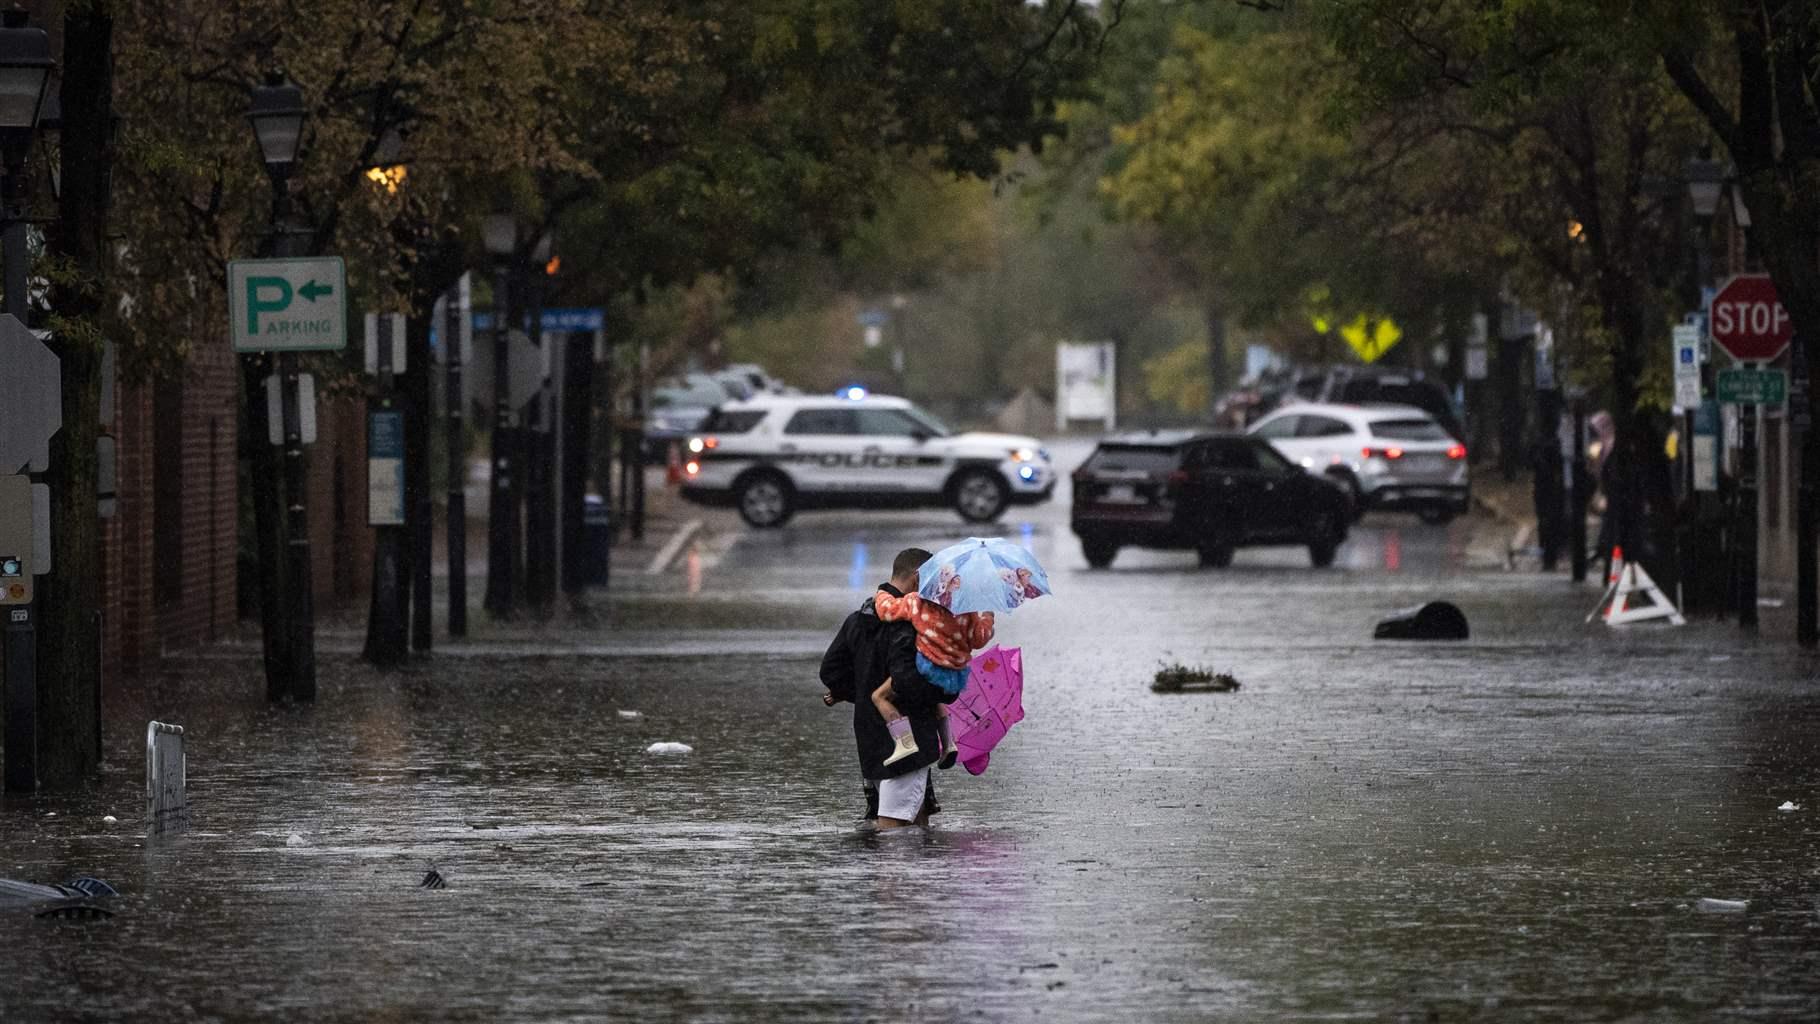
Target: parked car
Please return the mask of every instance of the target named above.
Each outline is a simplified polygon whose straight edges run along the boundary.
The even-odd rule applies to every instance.
[[[1366,406],[1326,403],[1294,403],[1284,406],[1255,423],[1249,434],[1268,441],[1285,457],[1310,472],[1324,474],[1346,488],[1358,513],[1370,508],[1413,509],[1426,523],[1441,524],[1466,511],[1471,499],[1465,447],[1422,409],[1395,405]]]
[[[1005,434],[953,433],[932,416],[902,398],[869,395],[857,386],[836,397],[764,395],[719,406],[699,434],[689,440],[682,496],[702,504],[734,506],[750,527],[779,527],[801,508],[908,508],[950,506],[968,522],[991,522],[1012,504],[1033,504],[1049,499],[1057,480],[1048,454],[1034,438]]]
[[[1229,566],[1237,547],[1269,545],[1305,545],[1315,567],[1329,566],[1345,537],[1352,516],[1344,489],[1330,479],[1303,471],[1262,440],[1230,433],[1160,432],[1106,438],[1073,475],[1074,493],[1070,524],[1091,567],[1106,568],[1123,547],[1195,550],[1203,567]]]
[[[1283,397],[1284,401],[1294,398],[1302,401],[1360,405],[1373,404],[1390,404],[1412,406],[1425,412],[1457,440],[1465,437],[1464,428],[1445,388],[1420,372],[1361,366],[1344,366],[1299,373]]]
[[[644,434],[644,457],[647,462],[664,460],[671,445],[681,446],[692,435],[696,433],[714,408],[735,398],[720,382],[708,374],[688,373],[679,380],[653,387],[649,394]]]

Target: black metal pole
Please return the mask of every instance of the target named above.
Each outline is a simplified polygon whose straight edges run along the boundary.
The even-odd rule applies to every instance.
[[[1572,580],[1577,584],[1585,581],[1588,570],[1586,518],[1589,501],[1588,486],[1590,482],[1586,461],[1586,413],[1584,400],[1576,396],[1573,402],[1572,415],[1572,444],[1570,486],[1571,491],[1569,533]]]
[[[526,603],[540,616],[547,616],[553,604],[556,590],[555,572],[554,473],[554,404],[550,399],[550,386],[547,377],[531,402],[528,427],[525,438],[526,471]],[[534,345],[544,354],[546,367],[555,363],[548,345],[555,343],[544,336],[543,323],[542,268],[533,264],[528,271],[524,295],[527,306],[528,330]]]
[[[290,606],[288,629],[291,647],[290,655],[289,692],[293,701],[313,701],[317,693],[313,639],[313,578],[307,519],[307,470],[302,441],[297,360],[295,353],[285,352],[280,355],[284,412],[286,492],[288,503],[287,578]]]
[[[1740,407],[1741,448],[1740,456],[1737,522],[1737,603],[1740,628],[1754,632],[1758,627],[1758,554],[1757,405],[1745,404]],[[1746,364],[1748,369],[1756,369],[1755,364]]]
[[[441,331],[446,362],[446,397],[448,466],[446,526],[449,588],[448,627],[451,636],[465,636],[467,631],[466,566],[465,562],[466,530],[465,490],[466,468],[462,372],[462,318],[465,310],[458,309],[460,291],[457,287],[445,297],[445,313]]]
[[[395,667],[406,660],[407,634],[404,603],[405,581],[402,577],[402,553],[404,528],[396,523],[390,513],[376,523],[371,517],[374,510],[369,507],[369,521],[375,529],[375,540],[368,632],[363,654],[365,660],[381,668]],[[375,344],[378,355],[376,394],[368,402],[368,472],[373,471],[382,414],[394,413],[396,379],[391,361],[393,317],[381,312],[375,319]],[[387,437],[388,443],[401,442],[403,438]]]
[[[1797,558],[1797,641],[1800,646],[1810,648],[1820,644],[1820,601],[1816,598],[1820,586],[1820,567],[1816,566],[1816,528],[1815,480],[1820,474],[1820,448],[1811,425],[1802,429],[1800,438],[1801,474],[1796,496]]]
[[[5,691],[5,736],[4,789],[13,792],[30,792],[36,789],[37,730],[36,725],[36,642],[35,603],[8,607],[4,638]],[[24,217],[22,181],[24,164],[8,157],[0,187],[0,251],[0,282],[4,287],[4,311],[29,327],[27,225]]]
[[[505,259],[495,264],[494,286],[494,420],[492,436],[492,466],[490,482],[488,573],[484,604],[488,613],[498,619],[510,619],[514,614],[514,588],[516,532],[516,510],[513,503],[514,479],[519,470],[515,456],[510,395],[509,323],[510,319],[509,270]]]
[[[645,345],[640,343],[636,351],[632,394],[633,398],[633,442],[631,449],[633,453],[631,528],[632,538],[642,540],[645,526],[645,477],[642,454],[644,447],[644,428],[646,412],[645,369]]]
[[[403,389],[407,422],[406,443],[407,531],[410,607],[410,648],[417,652],[429,652],[433,646],[432,597],[433,504],[430,479],[432,362],[428,343],[429,323],[414,316],[406,318],[406,369]]]

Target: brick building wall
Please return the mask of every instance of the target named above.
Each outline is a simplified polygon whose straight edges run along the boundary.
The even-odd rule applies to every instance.
[[[111,432],[117,441],[117,515],[102,522],[103,645],[106,673],[131,675],[153,665],[164,654],[212,642],[235,629],[238,616],[241,470],[239,461],[240,377],[238,358],[224,346],[198,346],[179,380],[120,387]],[[371,531],[365,527],[364,417],[358,400],[319,400],[319,442],[309,449],[313,580],[318,609],[323,611],[365,600],[372,548]]]

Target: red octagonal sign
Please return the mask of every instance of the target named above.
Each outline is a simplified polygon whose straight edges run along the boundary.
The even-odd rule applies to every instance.
[[[1714,342],[1740,362],[1766,362],[1776,359],[1789,345],[1793,335],[1793,326],[1786,309],[1780,302],[1774,284],[1767,275],[1739,275],[1730,279],[1715,295],[1711,309],[1711,334]]]

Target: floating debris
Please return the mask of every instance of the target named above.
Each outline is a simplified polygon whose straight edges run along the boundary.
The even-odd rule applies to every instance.
[[[1801,806],[1791,801],[1784,801],[1777,809],[1783,812],[1791,812],[1800,810]]]
[[[419,884],[419,888],[438,890],[446,888],[446,881],[432,862],[428,867],[428,871]]]
[[[118,819],[112,815],[105,815],[102,820],[104,824],[109,825],[117,824]]]
[[[682,755],[692,753],[694,748],[682,742],[656,742],[646,748],[646,753],[660,755]]]
[[[1696,909],[1701,912],[1714,913],[1737,913],[1745,911],[1748,907],[1748,902],[1743,900],[1720,899],[1714,898],[1701,898],[1696,905]]]
[[[293,832],[286,838],[286,846],[290,848],[298,848],[305,847],[309,845],[308,841],[299,833]]]
[[[1205,692],[1232,692],[1240,689],[1240,683],[1230,674],[1213,672],[1199,667],[1191,668],[1178,663],[1164,666],[1155,674],[1150,689],[1158,693]]]
[[[643,713],[636,710],[619,710],[617,713],[619,718],[626,720],[635,720],[643,717]]]

